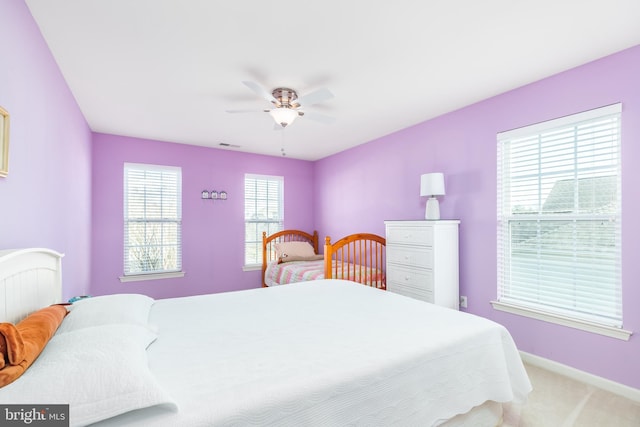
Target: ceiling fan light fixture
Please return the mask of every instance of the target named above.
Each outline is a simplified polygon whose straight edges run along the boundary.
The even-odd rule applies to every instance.
[[[297,111],[289,108],[283,107],[271,109],[269,113],[272,116],[276,123],[284,128],[294,122],[295,118],[299,115]]]

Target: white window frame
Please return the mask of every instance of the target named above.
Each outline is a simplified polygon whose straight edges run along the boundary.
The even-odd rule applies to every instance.
[[[123,193],[124,241],[123,252],[123,275],[119,278],[121,282],[126,282],[170,278],[183,277],[182,264],[182,243],[181,239],[182,217],[182,172],[180,167],[132,163],[124,163]],[[137,249],[145,252],[151,250],[159,251],[162,264],[159,268],[147,269],[134,268],[131,264],[131,260],[136,257],[130,252]],[[160,235],[153,244],[133,244],[130,240],[129,231],[131,226],[138,224],[144,227],[145,237],[148,229],[159,230]],[[144,183],[144,197],[137,200],[133,198],[133,185],[130,181],[137,179],[146,174],[154,178]],[[170,266],[166,265],[167,250],[173,254],[174,260]],[[139,204],[138,211],[135,215],[128,205],[134,201]],[[175,230],[175,240],[165,234],[165,228]],[[155,209],[151,210],[151,203],[155,203]]]
[[[621,104],[616,104],[498,134],[498,228],[497,232],[498,260],[498,297],[492,304],[495,309],[621,339],[628,340],[631,332],[622,329],[621,260],[620,134]],[[593,177],[610,183],[615,179],[615,194],[607,193],[616,199],[599,213],[597,208],[580,209],[580,184],[590,179],[593,190],[592,194],[596,194],[596,183]],[[613,244],[604,248],[609,259],[604,273],[606,280],[589,274],[571,277],[571,271],[582,272],[591,265],[585,261],[583,250],[590,256],[597,255],[602,246],[595,245],[598,236],[606,236]],[[611,126],[606,149],[600,139],[582,135],[583,129],[601,120],[609,120]],[[563,199],[562,208],[551,209],[543,204],[557,185],[567,185],[570,197]],[[590,289],[604,292],[605,298],[600,300]],[[602,162],[599,149],[607,150],[608,157]],[[589,143],[589,158],[580,150]],[[562,232],[553,231],[560,224]],[[589,232],[586,240],[584,232],[589,226]],[[563,259],[557,265],[553,264],[559,257]],[[523,249],[525,240],[529,256]],[[567,146],[574,149],[559,152]],[[598,228],[598,222],[607,224]],[[565,261],[573,255],[572,262]],[[526,208],[517,207],[521,202]]]
[[[244,217],[245,223],[244,264],[243,270],[247,271],[260,269],[262,265],[262,232],[266,231],[268,235],[284,229],[284,177],[279,176],[252,174],[248,173],[244,177],[245,201]],[[266,192],[257,193],[259,185],[266,186]],[[247,191],[251,185],[254,189],[255,193]]]

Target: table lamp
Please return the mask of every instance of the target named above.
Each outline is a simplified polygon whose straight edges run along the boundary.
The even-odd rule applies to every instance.
[[[426,204],[425,219],[430,220],[439,220],[440,218],[439,202],[436,196],[441,196],[445,195],[444,177],[442,173],[430,173],[426,174],[421,175],[420,195],[429,197]]]

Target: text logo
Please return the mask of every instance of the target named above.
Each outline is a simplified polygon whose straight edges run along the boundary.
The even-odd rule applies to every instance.
[[[23,405],[0,405],[0,424],[3,426],[27,426],[50,427],[69,427],[69,405],[60,404],[44,405],[33,405],[25,404]]]

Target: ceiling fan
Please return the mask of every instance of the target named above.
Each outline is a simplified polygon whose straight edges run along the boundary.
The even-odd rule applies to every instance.
[[[333,122],[336,118],[322,114],[306,111],[302,111],[302,108],[332,99],[334,96],[328,89],[322,88],[303,96],[299,97],[296,91],[292,89],[284,87],[280,87],[273,89],[270,93],[260,85],[251,81],[243,81],[244,84],[255,93],[262,98],[273,104],[274,108],[259,110],[226,110],[226,112],[231,113],[265,112],[270,114],[275,121],[277,125],[281,129],[293,123],[296,118],[304,116],[308,118],[322,123],[329,124]]]

